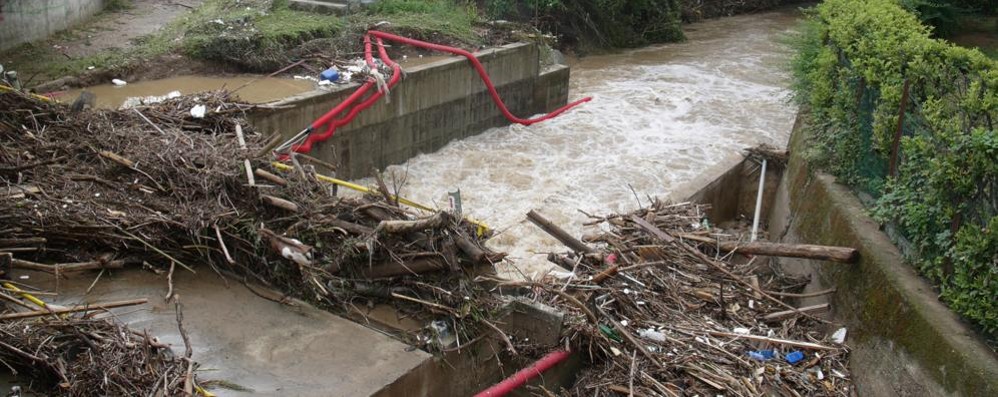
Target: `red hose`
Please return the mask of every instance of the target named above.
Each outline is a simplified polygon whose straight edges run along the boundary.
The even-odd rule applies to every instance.
[[[588,97],[571,103],[545,115],[532,119],[525,119],[517,117],[510,112],[502,100],[481,63],[472,53],[462,49],[430,43],[372,30],[364,36],[364,59],[371,68],[376,68],[373,56],[371,37],[375,37],[378,45],[378,52],[382,62],[392,68],[393,73],[387,85],[389,90],[399,83],[402,74],[400,66],[390,59],[384,47],[383,39],[394,41],[419,47],[463,56],[468,58],[485,84],[492,98],[504,116],[512,122],[525,125],[529,125],[555,117],[567,110],[592,99]],[[308,136],[302,143],[290,146],[292,151],[300,153],[307,153],[311,151],[313,144],[327,140],[334,134],[336,129],[349,123],[362,111],[372,106],[386,93],[380,90],[370,95],[354,107],[354,103],[366,94],[375,83],[369,80],[341,103],[316,120],[307,128]],[[332,119],[346,110],[353,106],[345,116],[334,120]],[[321,130],[323,126],[327,128],[319,134],[314,132]],[[287,157],[283,154],[282,160]]]
[[[379,31],[371,30],[368,34],[388,40],[423,48],[449,53],[466,57],[472,64],[487,87],[491,95],[493,100],[506,118],[512,122],[525,125],[529,125],[550,119],[559,115],[565,111],[582,103],[590,101],[592,97],[587,97],[568,104],[548,114],[532,119],[525,119],[517,117],[510,112],[500,97],[483,66],[477,58],[471,52],[458,48],[436,44],[399,36]]]
[[[485,397],[504,396],[566,359],[570,356],[570,352],[562,350],[556,350],[546,355],[528,367],[521,370],[497,384],[476,394],[475,397]]]

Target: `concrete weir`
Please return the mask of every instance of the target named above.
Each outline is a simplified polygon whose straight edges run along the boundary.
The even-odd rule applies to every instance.
[[[393,89],[388,97],[360,114],[353,122],[337,130],[331,139],[314,147],[312,155],[340,166],[336,173],[338,177],[351,179],[368,175],[373,168],[381,169],[392,164],[399,164],[419,154],[436,151],[451,141],[477,134],[489,128],[508,124],[496,106],[478,75],[465,58],[449,58],[409,68],[403,67],[406,73],[403,82]],[[567,66],[554,65],[541,69],[539,46],[529,43],[516,43],[476,53],[510,111],[519,116],[528,116],[553,110],[567,103],[570,70]],[[257,130],[267,133],[279,132],[289,138],[348,97],[359,85],[351,83],[326,91],[313,91],[271,103],[273,108],[260,110],[249,116]]]

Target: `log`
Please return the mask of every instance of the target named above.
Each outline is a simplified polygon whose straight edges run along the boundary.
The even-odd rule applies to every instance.
[[[436,229],[445,225],[449,220],[449,216],[447,212],[441,211],[430,217],[414,220],[384,220],[379,223],[377,230],[383,233],[390,234],[404,234],[429,229]]]
[[[455,239],[455,242],[460,250],[466,254],[469,259],[475,264],[484,263],[488,258],[487,252],[481,248],[464,235],[458,234]]]
[[[15,313],[0,315],[0,320],[6,320],[30,318],[43,316],[51,314],[58,314],[80,312],[100,310],[122,307],[139,305],[147,303],[148,299],[139,299],[122,301],[78,306],[67,308],[52,309],[27,312]]]
[[[279,186],[285,186],[289,183],[285,179],[280,177],[265,170],[257,168],[254,172],[255,175],[260,178],[266,180]]]
[[[857,249],[846,247],[800,244],[777,243],[761,241],[746,243],[741,243],[734,241],[723,241],[719,242],[711,238],[687,234],[682,234],[678,237],[715,245],[719,250],[728,252],[735,251],[739,253],[752,255],[786,257],[822,260],[844,263],[855,263],[859,255]]]
[[[559,227],[551,222],[532,209],[531,211],[527,213],[527,218],[533,223],[567,247],[578,253],[593,253],[595,250],[569,234]]]
[[[371,235],[375,230],[366,226],[350,222],[336,218],[330,217],[331,218],[324,219],[323,222],[335,227],[343,229],[350,233],[361,235]]]
[[[12,247],[16,246],[18,247],[25,246],[42,245],[47,242],[46,238],[42,237],[32,237],[30,238],[0,238],[0,247]]]
[[[811,306],[803,307],[799,308],[795,310],[788,310],[777,312],[771,313],[762,317],[765,321],[772,321],[779,320],[801,313],[808,313],[826,310],[830,306],[826,303]]]
[[[396,262],[390,262],[366,268],[361,271],[361,276],[367,278],[386,278],[411,274],[418,274],[448,269],[447,265],[442,259],[436,258],[421,258],[403,264]]]
[[[124,267],[125,261],[121,260],[105,261],[95,261],[75,263],[65,263],[50,265],[37,263],[19,259],[13,258],[11,264],[13,268],[44,272],[52,274],[61,274],[91,270],[110,269],[119,269]]]
[[[298,205],[290,201],[276,197],[268,195],[260,195],[261,199],[267,204],[279,208],[292,212],[298,212],[299,210]]]
[[[735,338],[740,338],[771,343],[775,343],[802,348],[816,350],[836,350],[837,348],[814,343],[782,339],[768,337],[748,334],[741,334],[718,331],[706,330],[705,332],[713,336],[719,336]]]
[[[669,243],[673,242],[675,238],[669,235],[647,221],[633,214],[630,219],[642,229],[647,232],[651,234],[655,237],[664,242]]]

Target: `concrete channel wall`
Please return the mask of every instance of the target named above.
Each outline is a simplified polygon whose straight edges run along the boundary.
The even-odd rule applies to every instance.
[[[337,165],[336,177],[351,179],[367,176],[373,168],[382,169],[388,165],[401,163],[419,154],[436,151],[451,141],[475,135],[489,128],[509,124],[492,101],[483,82],[465,58],[450,58],[406,69],[405,79],[392,90],[387,101],[383,99],[357,117],[352,123],[339,129],[331,139],[313,147],[312,155]],[[547,112],[565,104],[568,97],[569,67],[556,65],[541,70],[540,52],[536,44],[516,43],[493,49],[485,50],[477,54],[511,112],[522,117]],[[271,105],[281,109],[266,109],[250,114],[250,120],[257,130],[267,134],[277,132],[289,137],[300,131],[314,120],[341,102],[357,88],[358,84],[347,84],[328,91],[315,91],[287,98]]]
[[[55,33],[66,29],[86,20],[103,10],[106,0],[2,0],[0,4],[0,50],[5,50],[24,43],[45,38]]]
[[[789,272],[803,270],[812,274],[814,289],[836,288],[831,300],[834,318],[849,328],[847,344],[853,348],[850,365],[859,396],[998,396],[998,358],[974,330],[940,302],[933,287],[916,273],[850,190],[835,182],[834,178],[812,168],[803,156],[808,141],[805,114],[798,118],[790,143],[791,158],[777,193],[769,222],[771,239],[794,242],[855,247],[860,253],[860,261],[852,265],[803,260],[781,260],[779,265]]]

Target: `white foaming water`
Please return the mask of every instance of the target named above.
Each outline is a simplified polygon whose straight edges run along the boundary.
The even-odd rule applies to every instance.
[[[796,110],[788,101],[787,49],[779,42],[795,25],[797,12],[781,11],[715,20],[687,26],[687,42],[657,46],[611,55],[588,57],[573,63],[570,97],[593,96],[593,100],[554,119],[527,127],[516,125],[492,129],[473,137],[452,143],[435,153],[420,155],[403,165],[390,167],[386,172],[408,176],[401,195],[417,201],[447,207],[447,192],[460,189],[465,213],[490,225],[500,233],[488,242],[492,248],[510,253],[511,261],[498,269],[505,275],[536,277],[553,269],[544,254],[567,249],[525,220],[525,214],[533,208],[575,236],[581,236],[586,218],[579,210],[595,214],[633,210],[638,204],[632,189],[646,205],[648,196],[665,197],[718,161],[761,143],[785,147]]]

